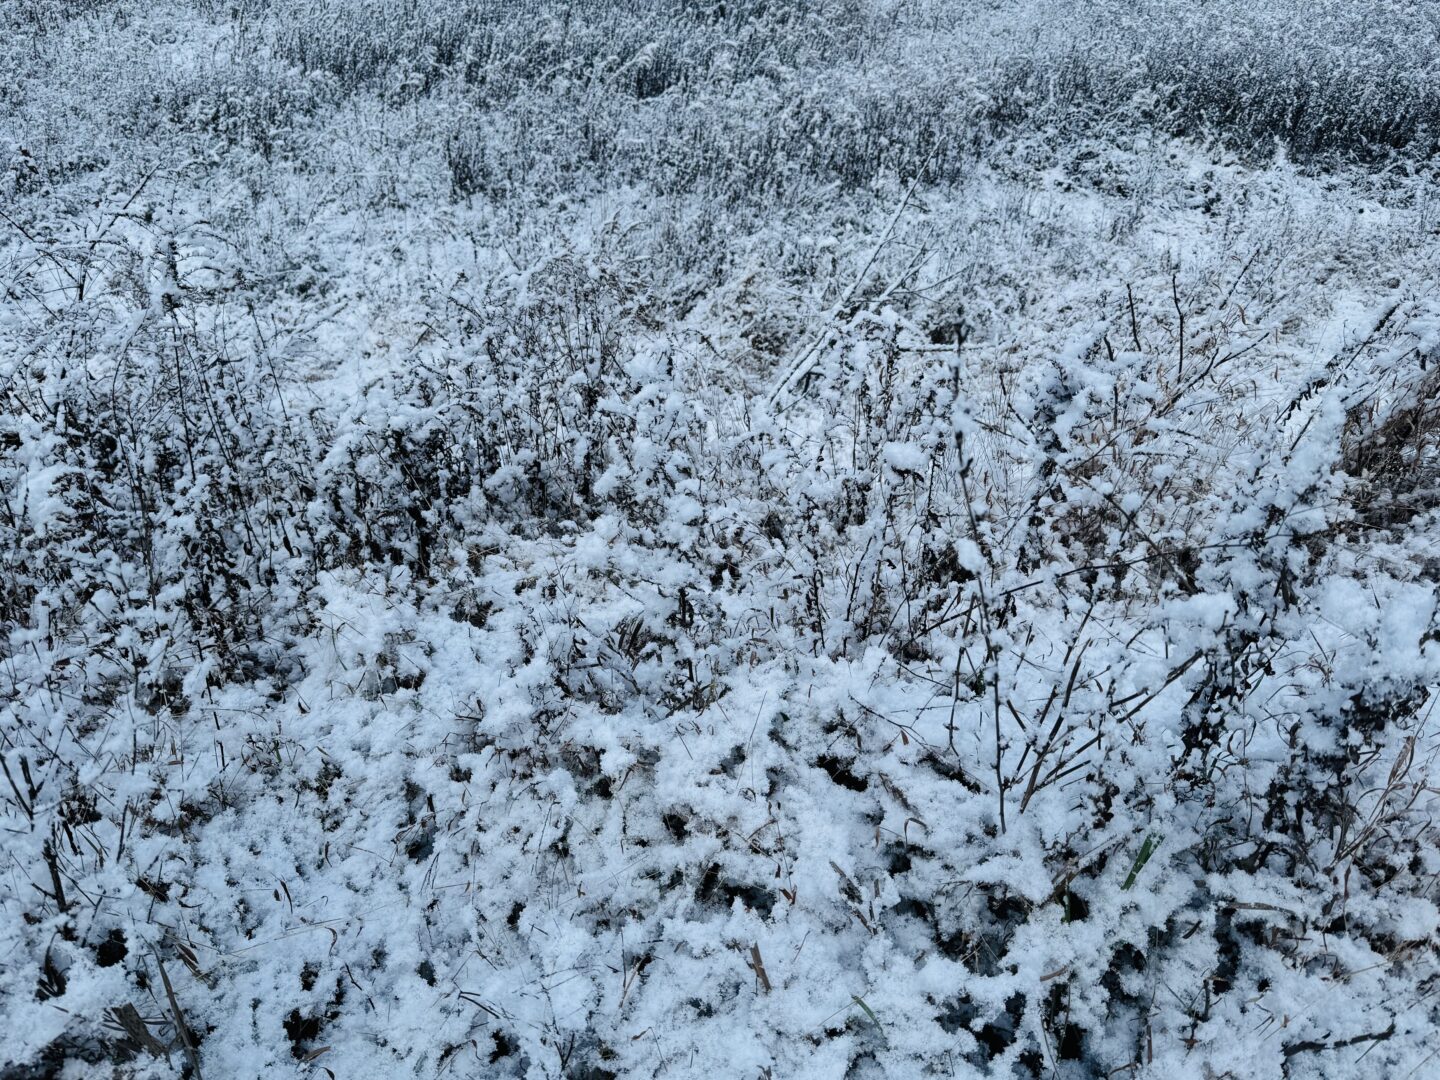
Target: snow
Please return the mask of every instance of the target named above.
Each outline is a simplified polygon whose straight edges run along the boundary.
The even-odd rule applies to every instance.
[[[816,0],[788,4],[538,3],[1,4],[0,287],[0,819],[0,1074],[168,1077],[201,1076],[791,1077],[1424,1077],[1434,1067],[1437,908],[1433,704],[1440,685],[1434,153],[1440,61],[1430,5],[1096,3]]]

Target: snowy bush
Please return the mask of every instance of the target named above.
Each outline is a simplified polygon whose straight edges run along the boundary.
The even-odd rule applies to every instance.
[[[0,810],[7,839],[0,899],[0,1072],[7,1076],[1026,1077],[1423,1076],[1434,1067],[1437,908],[1433,707],[1440,680],[1440,466],[1433,19],[1429,6],[1112,4],[806,3],[116,3],[0,3],[0,233]]]

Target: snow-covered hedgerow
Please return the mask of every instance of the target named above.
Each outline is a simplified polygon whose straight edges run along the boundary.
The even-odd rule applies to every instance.
[[[1440,336],[1433,181],[1423,157],[1429,53],[1383,131],[1362,80],[1311,85],[1289,61],[1324,62],[1353,31],[1357,72],[1428,13],[1402,4],[1382,26],[1326,5],[1287,46],[1269,15],[1148,3],[1156,33],[1098,3],[1071,17],[1072,49],[1048,5],[838,4],[284,5],[3,4],[15,69],[0,210],[0,913],[0,1072],[7,1076],[1028,1077],[1423,1076],[1435,1066],[1439,847],[1435,832]],[[1257,40],[1227,84],[1216,25]],[[1308,166],[1253,156],[1272,135]],[[1298,93],[1339,127],[1281,107]]]

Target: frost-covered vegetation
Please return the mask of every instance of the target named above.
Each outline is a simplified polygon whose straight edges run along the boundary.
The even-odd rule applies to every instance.
[[[1194,1080],[1440,1076],[1435,695],[1440,692],[1440,206],[1432,160],[1440,138],[1440,4],[1415,0],[1227,5],[1169,0],[436,0],[0,0],[0,1076],[39,1077],[1136,1077]]]

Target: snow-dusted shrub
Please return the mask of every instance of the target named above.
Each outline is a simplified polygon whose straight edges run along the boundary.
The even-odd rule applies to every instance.
[[[7,339],[14,349],[4,388],[13,583],[26,600],[9,615],[55,642],[65,639],[103,592],[106,615],[143,595],[148,605],[175,606],[218,652],[207,661],[221,678],[229,648],[250,649],[259,630],[257,596],[284,577],[306,543],[292,530],[297,498],[305,483],[282,387],[253,349],[263,348],[254,337],[234,334],[239,311],[225,302],[234,285],[223,247],[202,223],[171,217],[143,198],[143,184],[128,196],[119,192],[87,222],[30,236],[19,250]]]
[[[925,941],[953,942],[956,995],[930,998],[950,1029],[978,1031],[974,1064],[1041,1071],[1056,1054],[1104,1071],[1131,1056],[1144,1063],[1174,1060],[1203,1042],[1214,1069],[1227,1053],[1201,1035],[1245,1024],[1246,1003],[1262,1002],[1322,963],[1328,947],[1376,957],[1378,989],[1399,956],[1414,959],[1433,978],[1434,952],[1425,944],[1436,915],[1409,900],[1433,860],[1415,854],[1429,827],[1412,814],[1428,782],[1415,772],[1440,654],[1432,627],[1437,595],[1414,567],[1393,573],[1346,543],[1356,488],[1341,464],[1348,403],[1363,398],[1374,355],[1426,353],[1428,314],[1406,311],[1398,341],[1381,333],[1396,312],[1378,312],[1374,331],[1340,349],[1324,375],[1294,383],[1269,419],[1227,411],[1243,400],[1245,345],[1224,345],[1203,322],[1182,376],[1181,354],[1114,346],[1128,328],[1124,309],[1049,362],[955,377],[961,408],[934,391],[947,380],[937,373],[890,382],[885,354],[860,349],[819,366],[815,463],[833,461],[832,510],[817,519],[802,483],[779,485],[792,493],[789,547],[815,591],[793,608],[797,627],[834,657],[863,656],[861,681],[804,690],[812,753],[837,785],[874,802],[877,846],[894,845],[889,865],[875,865],[876,897],[861,909],[872,932],[898,935],[920,925]],[[1315,998],[1274,1050],[1274,1069],[1296,1056],[1415,1035],[1421,1029],[1379,1009],[1362,1030],[1340,1037],[1341,1012],[1316,1015]],[[881,396],[876,420],[920,409],[904,426],[919,439],[879,453],[847,403]],[[1194,442],[1186,456],[1159,450],[1217,408],[1226,416],[1226,448]],[[854,506],[847,489],[893,490],[897,471],[924,497]],[[938,523],[956,551],[925,582],[923,556]],[[859,627],[835,618],[868,596],[891,618]],[[958,438],[956,456],[933,458],[926,445],[946,425]],[[935,883],[960,880],[979,897],[957,905]],[[824,590],[826,559],[856,569]],[[1177,1039],[1173,1059],[1153,1048],[1160,1030]],[[891,658],[854,651],[854,640],[883,644]],[[1149,988],[1189,986],[1161,1001]],[[1216,474],[1214,453],[1228,456],[1232,471]],[[1083,959],[1058,944],[1086,941]]]
[[[327,522],[320,535],[347,558],[412,564],[429,574],[436,544],[446,548],[489,521],[548,531],[616,511],[636,522],[662,523],[673,500],[693,494],[699,483],[691,453],[700,418],[674,378],[674,359],[629,268],[605,258],[564,255],[526,273],[446,298],[447,325],[417,347],[413,362],[368,384],[341,424],[317,479]]]

